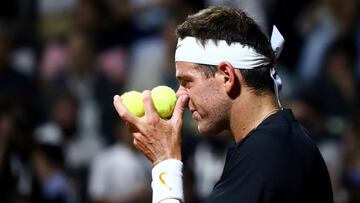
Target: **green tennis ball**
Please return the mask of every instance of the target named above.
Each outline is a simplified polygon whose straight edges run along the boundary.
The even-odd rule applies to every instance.
[[[156,110],[158,114],[161,118],[168,118],[172,115],[176,102],[177,99],[175,91],[169,87],[165,86],[160,86],[153,88],[151,92],[152,99]]]
[[[144,106],[141,93],[136,91],[129,91],[131,92],[127,92],[122,95],[121,96],[122,103],[123,103],[128,110],[130,112],[134,115],[138,117],[140,117],[144,116],[145,112],[144,111]]]

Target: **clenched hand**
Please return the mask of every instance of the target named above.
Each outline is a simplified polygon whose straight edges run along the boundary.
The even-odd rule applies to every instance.
[[[150,91],[148,90],[143,92],[143,99],[145,111],[145,115],[140,118],[133,116],[121,102],[121,99],[117,94],[114,98],[114,105],[120,117],[126,122],[129,129],[132,133],[134,138],[134,146],[141,152],[155,165],[161,161],[168,159],[174,159],[181,160],[181,132],[183,124],[183,113],[189,100],[188,96],[183,94],[178,99],[172,116],[170,120],[164,120],[159,117],[154,107]]]

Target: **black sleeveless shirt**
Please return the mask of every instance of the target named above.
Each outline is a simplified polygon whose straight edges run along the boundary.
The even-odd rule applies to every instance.
[[[318,149],[309,137],[309,132],[298,123],[292,113],[290,109],[281,110],[265,119],[257,128],[252,130],[242,141],[233,145],[228,151],[225,165],[223,173],[220,179],[215,186],[206,203],[296,203],[333,203],[333,197],[330,179],[325,163]]]

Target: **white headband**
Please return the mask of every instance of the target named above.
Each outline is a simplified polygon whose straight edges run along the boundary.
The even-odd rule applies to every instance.
[[[219,65],[222,61],[226,61],[232,64],[234,68],[243,69],[252,69],[269,64],[270,63],[270,59],[259,53],[255,49],[237,42],[229,44],[224,40],[217,40],[209,39],[204,45],[197,39],[193,37],[186,37],[183,39],[178,38],[178,42],[175,55],[175,62],[179,61],[202,64],[209,65]],[[278,58],[283,48],[284,42],[285,42],[283,37],[277,28],[274,25],[271,37],[271,45],[276,57]],[[271,78],[274,80],[275,90],[279,105],[281,106],[279,99],[279,92],[283,86],[280,78],[275,69],[271,67],[270,72]]]
[[[229,46],[225,40],[218,40],[217,43],[211,39],[207,41],[205,45],[201,44],[199,40],[194,37],[185,37],[183,40],[179,39],[175,56],[175,61],[181,61],[201,64],[212,65],[218,65],[221,61],[226,61],[232,64],[234,68],[247,69],[252,69],[264,65],[266,65],[270,62],[268,58],[258,53],[252,48],[248,46],[245,46],[239,43],[233,43]]]
[[[186,37],[183,39],[179,38],[175,55],[175,62],[180,61],[187,62],[210,65],[218,65],[221,61],[226,61],[232,64],[234,68],[245,69],[253,69],[270,63],[270,59],[259,53],[254,49],[246,45],[242,45],[241,43],[231,43],[229,46],[225,40],[216,40],[217,44],[214,39],[209,39],[204,45],[199,40],[194,37]],[[284,43],[284,39],[276,27],[274,25],[273,32],[271,38],[271,43],[273,50],[278,58]]]

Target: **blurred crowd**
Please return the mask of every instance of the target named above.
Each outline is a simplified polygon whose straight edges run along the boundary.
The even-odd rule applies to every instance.
[[[284,84],[280,99],[284,106],[293,109],[295,115],[312,133],[312,139],[317,143],[329,169],[336,203],[360,203],[360,110],[359,106],[360,56],[360,0],[192,0],[5,0],[0,2],[0,203],[80,203],[84,202],[129,203],[151,202],[151,164],[133,148],[131,135],[116,114],[112,104],[113,96],[129,90],[143,91],[162,84],[178,89],[174,68],[174,56],[177,39],[175,35],[176,26],[184,20],[186,16],[211,5],[226,5],[243,9],[258,22],[266,33],[271,33],[272,25],[276,25],[285,37],[286,44],[278,63],[277,68]],[[226,133],[215,138],[199,137],[196,132],[196,125],[187,111],[183,144],[185,192],[186,203],[202,202],[211,191],[222,172],[227,147],[234,142]]]

